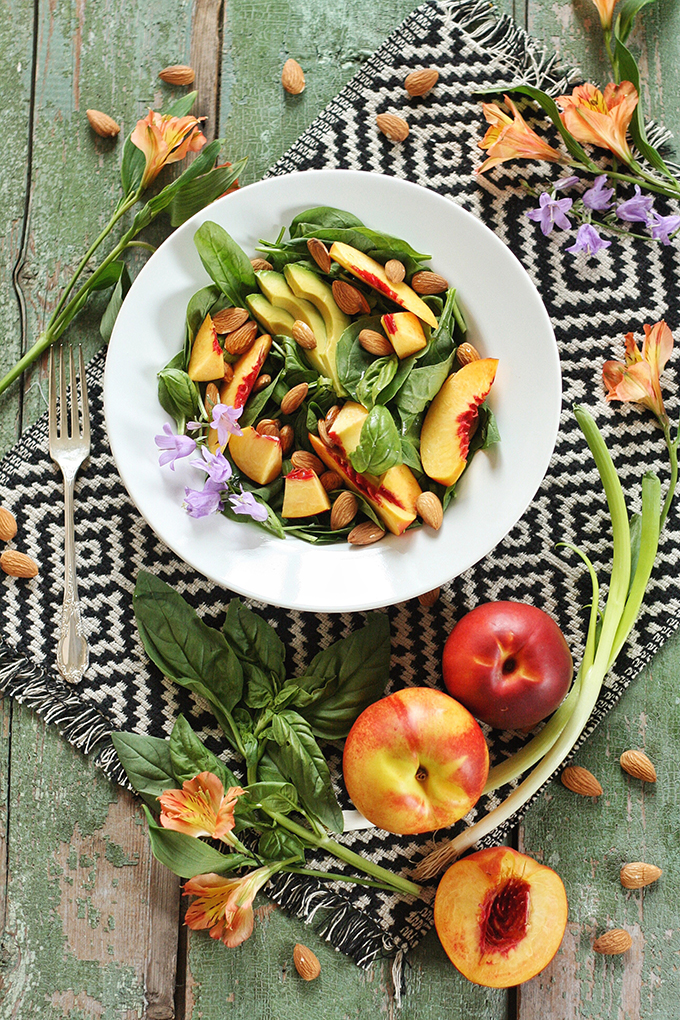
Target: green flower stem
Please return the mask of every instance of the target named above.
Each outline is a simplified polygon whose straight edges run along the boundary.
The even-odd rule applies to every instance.
[[[677,454],[678,440],[677,434],[674,442],[670,435],[670,427],[667,420],[662,422],[662,426],[669,455],[671,470],[671,475],[668,492],[666,496],[661,514],[660,528],[662,529],[667,518],[674,496],[678,478],[678,458]]]
[[[326,851],[345,863],[358,870],[363,872],[394,890],[403,894],[416,896],[420,895],[420,887],[414,883],[390,872],[369,860],[364,858],[325,835],[317,836],[309,829],[298,824],[288,817],[280,813],[264,808],[265,813],[269,815],[277,824],[286,829],[311,846]]]
[[[647,174],[635,164],[636,168],[641,177],[614,171],[603,171],[598,167],[598,173],[606,172],[609,178],[623,181],[633,184],[641,184],[640,177],[644,181],[646,189],[668,197],[678,199],[680,196],[680,187],[671,188],[667,187],[660,183],[653,177]]]
[[[369,887],[377,888],[389,891],[393,891],[393,885],[389,885],[385,883],[357,876],[351,876],[335,873],[321,871],[300,867],[291,867],[286,869],[291,873],[304,875],[329,881],[359,884]]]

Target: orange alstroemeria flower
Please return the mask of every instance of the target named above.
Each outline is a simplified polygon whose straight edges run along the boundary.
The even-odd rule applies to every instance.
[[[479,174],[502,162],[516,158],[543,160],[554,162],[569,162],[567,157],[547,144],[530,128],[513,102],[508,96],[504,96],[505,103],[512,112],[514,119],[510,118],[498,105],[483,103],[482,107],[485,118],[490,125],[482,141],[478,143],[479,148],[488,150],[488,157],[478,169]]]
[[[234,809],[240,796],[245,792],[241,787],[230,787],[225,794],[223,784],[217,776],[209,772],[203,772],[192,779],[184,782],[182,790],[167,790],[159,798],[162,810],[160,820],[163,827],[197,837],[205,836],[231,843],[232,839],[230,834],[234,827]]]
[[[639,402],[649,409],[655,414],[662,426],[668,421],[663,402],[660,384],[660,375],[671,354],[673,346],[673,335],[663,319],[653,326],[644,325],[645,339],[640,353],[632,333],[626,334],[625,362],[607,361],[603,367],[603,379],[607,392],[606,397],[607,401],[617,400]]]
[[[589,83],[574,88],[571,96],[560,96],[555,101],[563,107],[561,118],[568,131],[580,142],[608,149],[626,163],[632,163],[632,155],[625,137],[639,98],[635,86],[628,80],[617,84],[609,82],[603,93],[595,86]]]
[[[597,9],[600,17],[601,24],[604,29],[610,29],[612,24],[613,12],[617,2],[617,0],[591,0]]]
[[[151,183],[166,164],[177,162],[185,157],[189,151],[199,151],[206,142],[206,138],[201,132],[198,118],[189,115],[181,118],[168,116],[149,110],[148,116],[144,120],[139,120],[131,135],[131,141],[145,154],[146,164],[140,187],[145,188]]]
[[[210,937],[222,940],[227,947],[237,947],[252,934],[254,920],[252,904],[258,891],[270,879],[272,872],[272,867],[262,867],[238,879],[212,874],[196,876],[184,884],[184,895],[192,895],[197,897],[187,909],[185,920],[187,926],[195,930],[210,929]]]

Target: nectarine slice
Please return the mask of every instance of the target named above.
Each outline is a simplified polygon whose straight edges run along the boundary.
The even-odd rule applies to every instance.
[[[272,341],[270,335],[266,334],[256,339],[250,349],[243,354],[233,366],[233,376],[230,382],[223,384],[220,390],[220,403],[237,408],[244,406],[270,350]]]
[[[381,322],[389,340],[399,358],[403,359],[423,349],[428,343],[418,317],[411,312],[388,313],[381,317]]]
[[[551,869],[508,847],[493,847],[473,854],[454,863],[443,876],[437,890],[434,909],[435,925],[442,944],[453,964],[469,980],[488,987],[503,988],[517,985],[532,978],[547,966],[559,948],[566,927],[568,907],[564,886],[559,876]]]
[[[208,314],[199,329],[193,343],[187,373],[194,382],[207,382],[223,378],[224,362],[223,354],[211,316]]]
[[[435,329],[438,322],[430,308],[415,292],[411,287],[404,283],[396,283],[389,281],[382,265],[359,250],[342,242],[334,242],[330,250],[330,256],[352,274],[399,305],[412,312]]]
[[[301,518],[321,513],[330,509],[330,500],[328,494],[314,471],[302,468],[292,469],[285,478],[284,499],[281,513],[284,518]]]
[[[471,362],[447,378],[430,405],[422,427],[420,441],[420,452],[423,469],[428,476],[446,486],[452,485],[459,478],[466,466],[471,436],[478,419],[478,408],[485,400],[494,381],[498,364],[498,359],[485,358]]]
[[[281,473],[282,461],[282,452],[280,439],[274,436],[262,435],[250,426],[245,428],[240,436],[234,435],[230,437],[229,449],[234,462],[239,469],[251,479],[261,485],[266,485],[270,483]]]

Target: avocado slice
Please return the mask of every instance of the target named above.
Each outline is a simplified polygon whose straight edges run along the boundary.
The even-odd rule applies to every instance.
[[[336,348],[339,338],[351,323],[351,319],[341,311],[334,299],[331,287],[314,272],[296,263],[290,263],[284,267],[284,276],[294,295],[313,304],[323,316],[327,340],[325,347],[320,353],[327,366],[326,374],[332,381],[338,396],[347,395],[339,381],[336,365]]]
[[[283,275],[272,270],[263,270],[256,273],[258,284],[265,297],[274,307],[283,309],[296,319],[306,323],[315,335],[318,347],[322,350],[326,347],[326,332],[323,318],[311,303],[295,296],[290,288]]]
[[[293,316],[285,310],[274,306],[261,293],[248,295],[245,300],[251,313],[258,323],[267,333],[292,337]]]

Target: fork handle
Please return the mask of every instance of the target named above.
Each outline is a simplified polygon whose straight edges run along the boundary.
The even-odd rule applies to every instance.
[[[65,564],[64,595],[57,653],[57,665],[62,676],[70,683],[76,683],[80,681],[89,663],[89,650],[84,634],[77,585],[75,558],[74,513],[74,493],[75,473],[72,477],[64,471],[65,533]]]

